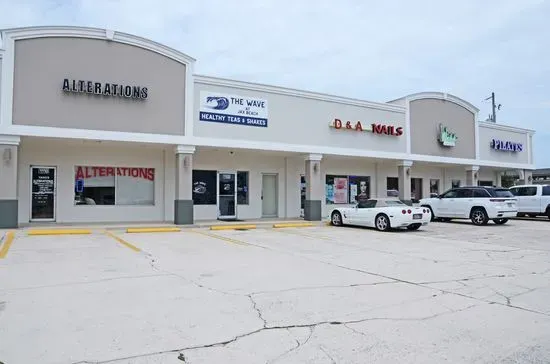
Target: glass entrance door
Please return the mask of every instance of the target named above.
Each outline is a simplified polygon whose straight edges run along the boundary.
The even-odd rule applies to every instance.
[[[56,189],[56,168],[52,167],[32,166],[31,169],[31,221],[55,221],[56,215],[55,217]]]
[[[237,186],[236,181],[236,172],[231,171],[229,172],[218,172],[218,187],[217,191],[218,199],[217,203],[218,205],[218,219],[235,219],[236,217]]]

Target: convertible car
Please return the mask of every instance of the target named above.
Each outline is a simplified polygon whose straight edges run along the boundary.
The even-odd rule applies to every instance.
[[[416,230],[430,222],[431,218],[431,212],[429,208],[421,207],[413,207],[406,204],[396,198],[381,198],[377,199],[371,199],[357,203],[354,207],[337,208],[332,211],[330,216],[332,226],[352,225],[370,227],[374,227],[380,231],[387,231],[394,228],[405,228],[409,230]]]

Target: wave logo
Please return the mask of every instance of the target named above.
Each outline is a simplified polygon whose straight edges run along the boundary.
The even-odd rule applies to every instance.
[[[206,106],[213,109],[218,110],[224,110],[228,108],[229,106],[229,101],[226,97],[222,97],[210,96],[206,98]]]

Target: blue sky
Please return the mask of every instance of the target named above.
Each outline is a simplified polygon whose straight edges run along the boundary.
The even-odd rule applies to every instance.
[[[448,1],[426,0],[386,0],[382,1],[360,0],[168,0],[110,0],[0,0],[0,28],[37,25],[73,25],[109,28],[142,36],[175,48],[197,59],[196,72],[202,74],[291,87],[377,101],[386,101],[419,91],[440,91],[452,93],[471,102],[481,109],[479,119],[485,119],[490,112],[490,103],[483,100],[494,91],[502,107],[496,118],[499,123],[535,129],[535,161],[538,168],[550,167],[550,24],[550,0],[474,0]]]

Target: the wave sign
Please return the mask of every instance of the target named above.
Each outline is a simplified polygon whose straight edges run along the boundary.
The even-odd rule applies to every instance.
[[[225,94],[214,93],[206,91],[201,91],[200,98],[199,120],[207,122],[213,122],[242,125],[247,126],[268,127],[268,105],[267,100],[256,98]]]

